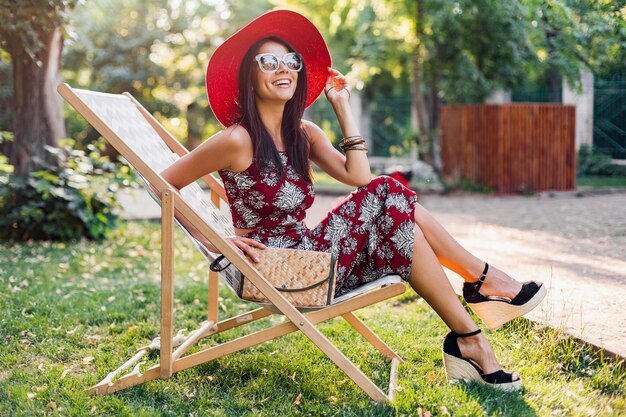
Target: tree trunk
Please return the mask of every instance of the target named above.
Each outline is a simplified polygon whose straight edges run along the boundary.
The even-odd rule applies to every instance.
[[[14,88],[13,102],[14,114],[13,122],[14,130],[14,141],[7,143],[4,150],[9,159],[9,163],[14,165],[16,173],[24,174],[42,168],[41,160],[52,164],[56,162],[44,149],[44,145],[57,146],[58,140],[66,136],[64,121],[62,111],[61,100],[56,91],[56,87],[60,79],[59,73],[63,40],[60,29],[57,28],[50,32],[41,32],[40,36],[44,43],[44,47],[35,55],[34,60],[18,42],[8,42],[8,49],[12,59]]]
[[[440,103],[438,92],[438,85],[440,80],[439,75],[435,75],[429,89],[429,106],[428,110],[429,118],[429,125],[431,129],[429,133],[430,139],[430,158],[429,163],[434,167],[435,172],[439,173],[442,165],[441,160],[439,138],[439,132],[438,130]]]
[[[412,75],[413,81],[412,85],[411,106],[411,120],[412,126],[417,133],[417,142],[420,148],[422,158],[429,164],[432,160],[430,151],[429,136],[430,129],[428,122],[428,114],[421,91],[421,74],[420,76],[421,66],[420,59],[424,57],[423,48],[423,40],[424,34],[423,29],[424,9],[423,0],[416,0],[416,6],[415,17],[416,43],[412,57]]]

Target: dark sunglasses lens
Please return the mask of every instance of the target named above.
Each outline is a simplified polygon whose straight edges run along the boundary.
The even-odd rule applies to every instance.
[[[285,55],[283,59],[288,69],[294,71],[299,71],[302,67],[302,61],[300,56],[295,53],[289,53]]]
[[[267,54],[269,55],[262,55],[259,60],[259,63],[264,71],[275,71],[278,67],[278,59],[273,55]]]

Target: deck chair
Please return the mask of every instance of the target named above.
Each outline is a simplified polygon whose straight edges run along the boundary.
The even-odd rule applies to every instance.
[[[188,151],[174,138],[129,94],[108,94],[71,88],[68,84],[60,84],[57,90],[126,160],[136,171],[161,207],[161,302],[160,335],[150,345],[138,350],[135,356],[90,389],[94,394],[108,394],[158,378],[166,379],[175,373],[299,330],[369,396],[377,402],[395,399],[397,368],[402,359],[355,315],[354,311],[378,302],[397,296],[405,291],[405,286],[398,276],[387,276],[337,298],[332,305],[312,311],[301,312],[286,300],[225,237],[235,233],[228,215],[227,197],[221,183],[209,174],[203,178],[210,189],[210,199],[196,182],[178,191],[158,174]],[[198,329],[186,336],[179,331],[175,336],[173,323],[174,275],[174,226],[177,222],[206,258],[211,262],[217,255],[209,251],[182,226],[177,216],[181,216],[232,262],[230,267],[218,274],[210,270],[208,280],[208,308],[207,319]],[[316,324],[339,316],[342,317],[391,362],[389,390],[387,395],[363,373],[316,328]],[[218,319],[218,284],[220,279],[237,294],[243,273],[272,303],[235,317]],[[226,342],[185,355],[190,348],[201,339],[263,318],[276,313],[283,314],[289,320]],[[141,372],[137,361],[147,350],[159,350],[159,364]],[[134,365],[134,370],[118,378],[118,374]]]

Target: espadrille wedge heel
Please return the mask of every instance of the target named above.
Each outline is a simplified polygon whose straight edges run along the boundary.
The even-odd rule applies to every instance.
[[[513,374],[501,370],[488,374],[484,374],[479,366],[472,361],[463,357],[458,346],[458,338],[474,336],[482,332],[480,329],[470,333],[462,334],[451,332],[446,336],[443,346],[443,356],[444,366],[447,378],[451,382],[477,382],[504,391],[516,391],[522,388],[522,379],[513,379]]]
[[[489,266],[486,262],[483,272],[478,281],[470,283],[466,281],[463,286],[463,297],[468,306],[473,310],[489,329],[495,329],[510,321],[527,313],[534,309],[544,298],[547,292],[545,286],[532,281],[523,283],[521,291],[512,299],[506,297],[494,296],[485,296],[479,292],[480,289],[485,280]]]

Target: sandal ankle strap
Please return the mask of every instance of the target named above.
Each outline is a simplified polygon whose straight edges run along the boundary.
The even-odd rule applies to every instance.
[[[483,284],[486,278],[486,274],[487,274],[489,268],[489,264],[485,262],[485,266],[482,273],[479,278],[477,282],[469,283],[474,289],[477,293],[479,291]]]
[[[453,332],[457,337],[462,337],[460,338],[473,336],[481,333],[482,331],[481,329],[477,329],[477,330],[467,333],[462,333],[464,334]]]

